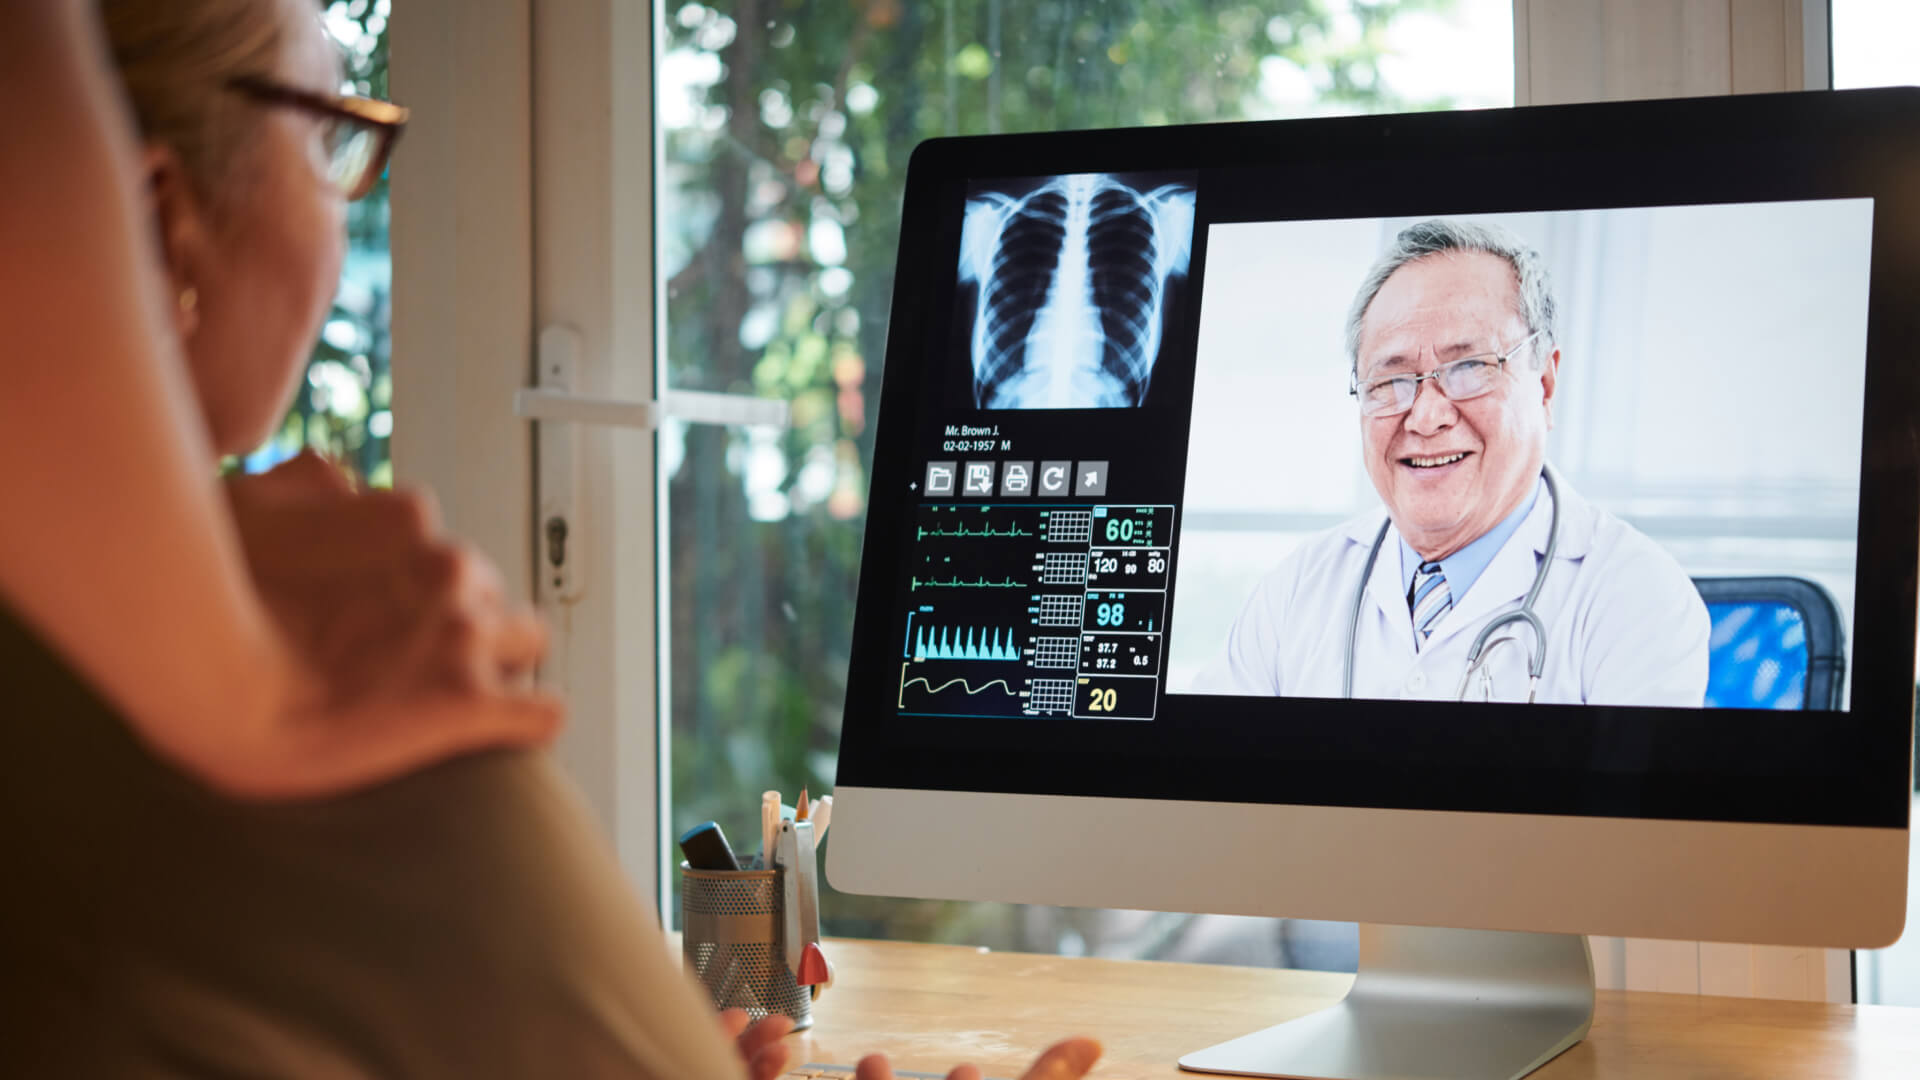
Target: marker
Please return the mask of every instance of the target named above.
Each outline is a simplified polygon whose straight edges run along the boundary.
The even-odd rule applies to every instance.
[[[695,826],[680,836],[679,845],[691,869],[707,871],[739,871],[741,867],[719,826],[715,822],[709,821]]]

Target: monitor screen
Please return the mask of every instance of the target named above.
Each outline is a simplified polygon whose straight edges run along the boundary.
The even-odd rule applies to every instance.
[[[1914,278],[1913,212],[1890,167],[1834,130],[1825,156],[1800,146],[1787,165],[1765,131],[1726,129],[1749,106],[1703,103],[1664,132],[1458,116],[1057,136],[932,144],[917,155],[908,195],[841,764],[842,783],[954,790],[1820,824],[1899,825],[1913,695],[1915,507],[1912,340],[1897,337],[1894,299]]]

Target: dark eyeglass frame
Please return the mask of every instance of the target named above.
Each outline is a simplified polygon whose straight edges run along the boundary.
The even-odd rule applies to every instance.
[[[340,96],[319,94],[287,86],[260,77],[242,76],[228,81],[229,88],[264,103],[290,106],[372,131],[379,142],[363,173],[343,193],[349,201],[361,199],[370,192],[384,172],[394,145],[403,131],[410,115],[408,108],[380,100],[356,96]]]
[[[1503,371],[1512,357],[1544,335],[1544,331],[1535,330],[1505,351],[1466,356],[1436,367],[1433,371],[1419,375],[1400,374],[1361,381],[1351,374],[1349,393],[1360,403],[1363,417],[1374,418],[1399,415],[1410,411],[1418,396],[1420,384],[1431,379],[1449,401],[1471,400],[1491,391],[1491,379],[1485,388],[1459,397],[1446,391],[1447,377],[1466,364],[1490,365],[1497,371]],[[1410,384],[1413,389],[1405,404],[1370,412],[1366,408],[1367,397],[1376,387],[1394,383]]]

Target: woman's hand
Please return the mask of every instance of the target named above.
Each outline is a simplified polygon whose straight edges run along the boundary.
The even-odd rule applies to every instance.
[[[230,478],[226,485],[252,582],[297,653],[324,681],[330,705],[347,705],[366,699],[438,689],[479,694],[498,692],[529,673],[545,652],[546,632],[534,613],[508,609],[498,571],[481,554],[442,535],[436,509],[428,496],[413,492],[355,491],[338,469],[309,451],[264,474]]]
[[[727,1036],[734,1041],[751,1080],[778,1080],[789,1063],[790,1049],[782,1040],[794,1028],[791,1018],[775,1013],[750,1026],[748,1013],[738,1008],[721,1012],[720,1022]],[[1021,1080],[1077,1080],[1084,1077],[1101,1056],[1102,1048],[1096,1041],[1085,1038],[1072,1038],[1056,1044],[1041,1054],[1022,1076]],[[885,1055],[875,1054],[862,1059],[857,1065],[856,1080],[894,1080],[894,1074]],[[976,1066],[962,1064],[951,1071],[946,1080],[981,1080],[982,1074]]]
[[[308,452],[263,475],[229,478],[226,490],[253,583],[291,651],[303,683],[275,740],[276,752],[238,766],[239,776],[214,775],[214,783],[242,796],[283,797],[331,793],[389,777],[467,750],[543,743],[556,733],[562,715],[557,701],[524,688],[546,647],[546,631],[534,613],[508,607],[499,574],[485,558],[441,534],[436,511],[426,496],[402,492],[356,491],[333,465]]]
[[[1077,1036],[1057,1043],[1043,1052],[1021,1076],[1021,1080],[1078,1080],[1086,1075],[1101,1056],[1102,1048],[1097,1041]],[[862,1059],[857,1065],[856,1080],[894,1080],[894,1074],[886,1058],[878,1053]],[[947,1080],[982,1080],[982,1074],[976,1066],[960,1065],[948,1074]]]

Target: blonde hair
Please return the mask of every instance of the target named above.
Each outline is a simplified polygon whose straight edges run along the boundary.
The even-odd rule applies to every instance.
[[[251,103],[228,87],[231,80],[243,76],[272,76],[279,60],[283,35],[282,14],[274,0],[98,0],[111,53],[143,139],[167,146],[179,156],[197,194],[217,212],[233,166],[258,115]]]

